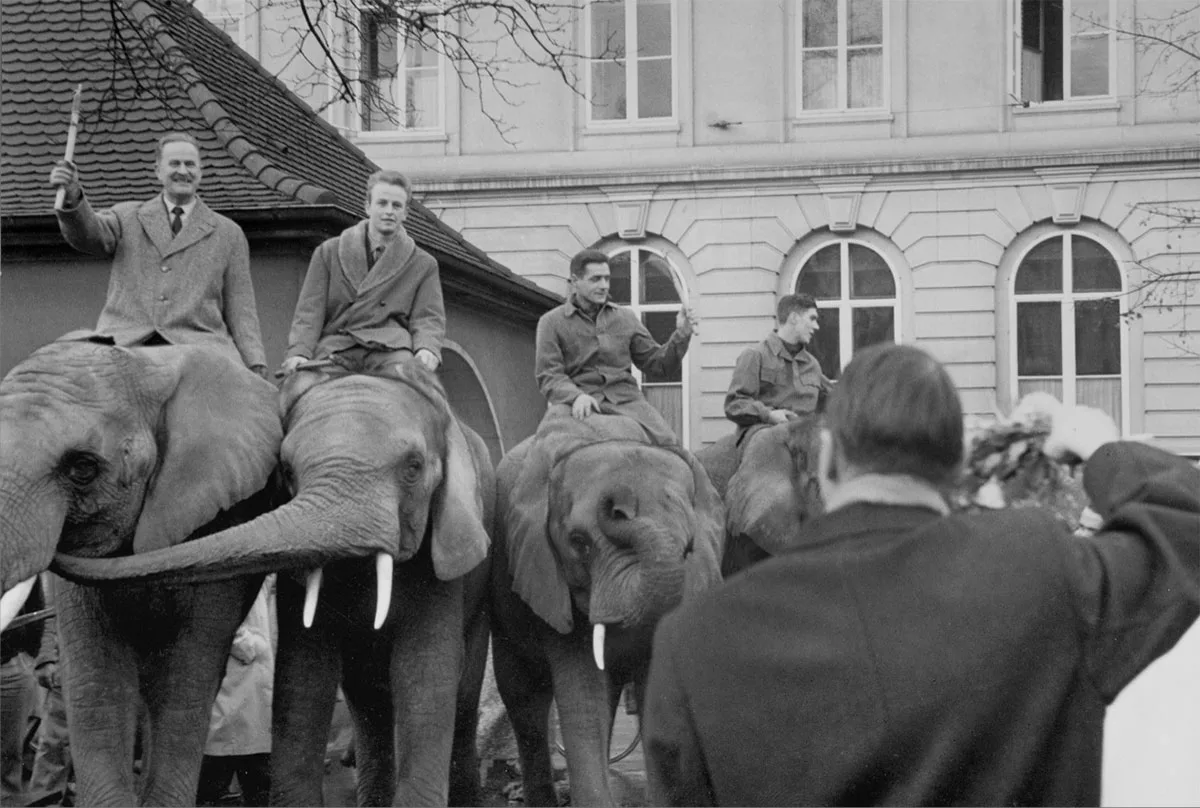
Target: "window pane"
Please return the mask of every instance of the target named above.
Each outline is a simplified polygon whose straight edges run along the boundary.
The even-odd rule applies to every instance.
[[[1083,378],[1076,381],[1076,404],[1094,407],[1102,410],[1109,414],[1119,424],[1121,420],[1121,380],[1117,378]]]
[[[640,274],[640,303],[672,303],[680,300],[669,266],[664,258],[644,250],[638,251]]]
[[[1093,240],[1078,236],[1072,236],[1072,245],[1073,263],[1072,270],[1074,291],[1079,292],[1108,291],[1119,292],[1121,288],[1121,278],[1119,269],[1115,260],[1109,251]]]
[[[893,275],[884,259],[872,249],[858,244],[849,244],[849,249],[851,298],[882,298],[895,296],[895,287]]]
[[[810,51],[803,54],[803,95],[802,102],[804,110],[836,108],[838,103],[837,92],[837,74],[836,51]]]
[[[1071,0],[1071,19],[1069,23],[1069,29],[1074,33],[1102,30],[1108,26],[1109,8],[1109,0]]]
[[[668,117],[672,115],[671,59],[638,60],[638,117],[642,119]]]
[[[591,42],[591,57],[611,60],[624,58],[626,41],[624,4],[622,0],[597,0],[590,5],[592,17]]]
[[[848,103],[850,108],[866,108],[883,106],[883,75],[882,48],[849,50],[849,96]]]
[[[606,62],[592,62],[592,118],[598,120],[620,120],[626,117],[625,63],[621,62]]]
[[[638,0],[637,13],[638,48],[637,53],[639,57],[654,56],[668,56],[672,54],[671,28],[671,9],[670,0]]]
[[[857,45],[882,45],[883,15],[882,0],[848,0],[849,18],[848,44],[852,46]]]
[[[1108,94],[1108,76],[1109,36],[1106,34],[1071,37],[1071,93],[1073,97],[1095,96]]]
[[[440,125],[438,97],[438,76],[436,70],[427,69],[417,70],[409,70],[406,75],[407,104],[405,125],[410,128],[436,128]]]
[[[1061,237],[1055,237],[1037,245],[1024,259],[1019,266],[1015,280],[1015,293],[1028,293],[1062,292],[1063,273],[1062,242]]]
[[[433,68],[437,66],[436,36],[431,32],[426,31],[419,37],[414,36],[407,39],[405,43],[405,65],[410,68]]]
[[[641,319],[653,337],[660,343],[665,343],[674,331],[677,314],[675,311],[644,312]],[[658,375],[646,373],[643,378],[646,383],[681,382],[682,365],[675,372],[663,375]]]
[[[1061,378],[1045,377],[1040,377],[1029,379],[1019,379],[1017,387],[1018,399],[1034,392],[1047,392],[1059,401],[1063,401],[1063,383]]]
[[[396,107],[397,92],[396,80],[399,63],[396,32],[393,23],[374,15],[364,15],[363,22],[364,40],[361,57],[361,128],[365,131],[396,130],[401,120]]]
[[[894,308],[888,307],[855,308],[852,312],[853,336],[853,348],[855,352],[874,344],[894,341]]]
[[[1117,300],[1083,300],[1075,302],[1075,336],[1076,376],[1121,374],[1120,349],[1119,306]]]
[[[836,300],[841,298],[840,251],[840,244],[835,243],[824,247],[807,260],[799,276],[796,291],[808,294],[819,300],[824,299],[832,299]]]
[[[833,47],[837,45],[838,34],[837,29],[837,0],[803,0],[803,18],[802,47],[806,48],[819,47]]]
[[[841,364],[840,357],[840,311],[834,307],[826,309],[818,309],[818,321],[820,327],[807,348],[819,362],[823,372],[829,379],[835,379],[839,376]]]
[[[625,251],[609,257],[610,275],[610,297],[611,301],[618,304],[627,305],[631,303],[631,291],[630,252]]]
[[[1057,302],[1030,302],[1017,304],[1017,355],[1019,376],[1060,376],[1062,371],[1061,304]]]
[[[672,384],[668,385],[654,385],[645,388],[643,392],[648,402],[657,409],[672,430],[674,434],[682,439],[683,433],[683,400],[681,384]]]

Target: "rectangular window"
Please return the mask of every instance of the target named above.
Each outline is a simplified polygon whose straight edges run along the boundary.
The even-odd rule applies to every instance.
[[[879,108],[884,106],[884,0],[803,0],[800,18],[800,33],[801,109],[805,111],[839,109]]]
[[[419,33],[410,30],[396,16],[383,12],[367,12],[361,16],[359,59],[359,128],[365,132],[424,130],[439,130],[442,126],[441,106],[442,66],[436,31],[424,30]]]
[[[674,86],[675,80],[673,50],[674,0],[594,0],[589,6],[590,89],[589,94],[590,121],[627,121],[669,119],[674,116]]]
[[[1112,59],[1112,0],[1015,0],[1019,5],[1016,30],[1020,48],[1013,69],[1016,75],[1015,87],[1019,89],[1020,100],[1035,103],[1111,95],[1110,66]]]

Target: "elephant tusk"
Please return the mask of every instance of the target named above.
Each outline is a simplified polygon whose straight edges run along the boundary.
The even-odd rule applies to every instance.
[[[377,599],[374,626],[376,630],[382,626],[388,612],[391,598],[393,578],[393,559],[391,555],[385,552],[379,552],[376,557]]]
[[[603,623],[594,624],[593,633],[593,653],[595,662],[599,670],[605,670],[604,652],[606,627]]]
[[[303,611],[303,624],[305,628],[311,628],[314,618],[323,576],[323,568],[318,567],[309,573],[306,580],[306,587]]]
[[[0,630],[7,627],[24,605],[38,576],[35,575],[17,584],[0,598]]]

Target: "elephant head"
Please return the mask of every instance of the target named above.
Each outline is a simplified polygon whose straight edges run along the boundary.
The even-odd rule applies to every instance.
[[[601,668],[606,626],[627,630],[652,629],[660,617],[689,595],[720,582],[724,508],[704,469],[684,450],[646,444],[641,428],[624,416],[603,416],[581,422],[566,418],[542,425],[508,494],[505,520],[514,591],[551,627],[563,634],[573,631],[575,609],[595,626],[594,650]]]
[[[61,341],[44,346],[14,368],[0,383],[0,536],[4,562],[0,587],[5,594],[4,617],[19,608],[24,583],[59,560],[111,559],[113,564],[134,556],[163,554],[229,509],[265,488],[276,465],[282,433],[272,386],[230,359],[200,347],[166,346],[149,349],[126,349],[93,342]]]
[[[818,483],[819,418],[809,417],[758,430],[749,436],[736,470],[729,479],[725,497],[727,512],[727,532],[731,541],[749,540],[767,554],[775,555],[801,543],[800,529],[805,520],[824,511]]]

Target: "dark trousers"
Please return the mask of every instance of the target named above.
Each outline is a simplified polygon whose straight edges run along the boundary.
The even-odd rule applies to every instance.
[[[220,756],[204,755],[200,775],[197,802],[202,805],[220,805],[236,773],[242,793],[242,806],[266,806],[269,793],[269,753],[246,755]]]

